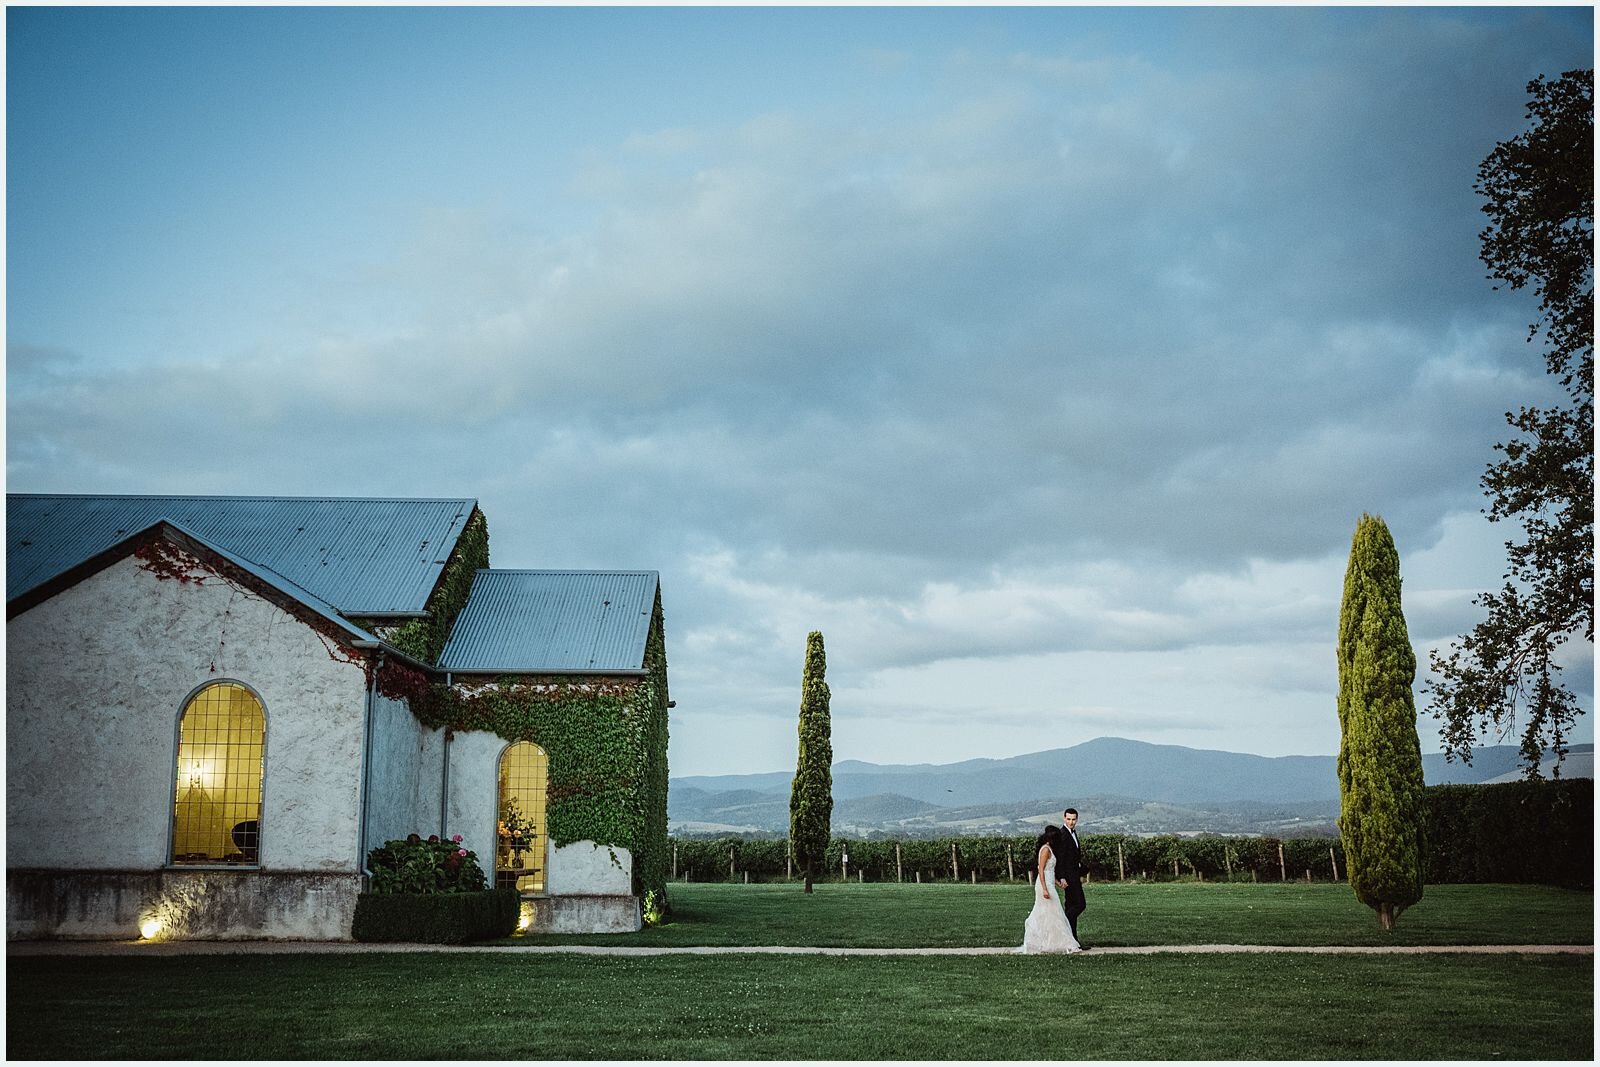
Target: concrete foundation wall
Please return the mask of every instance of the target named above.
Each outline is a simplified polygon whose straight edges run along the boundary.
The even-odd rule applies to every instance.
[[[7,938],[15,940],[54,939],[132,940],[141,937],[141,925],[152,919],[160,923],[154,939],[227,940],[260,939],[299,940],[348,940],[360,881],[356,874],[173,869],[151,872],[7,871]]]
[[[530,929],[539,933],[634,933],[643,927],[639,899],[631,895],[612,896],[600,895],[567,895],[535,898],[531,901],[533,920]]]

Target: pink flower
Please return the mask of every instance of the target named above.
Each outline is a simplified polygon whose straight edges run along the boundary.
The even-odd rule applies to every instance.
[[[464,858],[467,854],[467,850],[461,849],[457,851],[456,856]]]
[[[461,843],[463,839],[462,835],[458,834],[452,836],[452,841],[456,843]]]

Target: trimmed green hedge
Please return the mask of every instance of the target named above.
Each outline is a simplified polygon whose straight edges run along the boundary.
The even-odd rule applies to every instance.
[[[1428,823],[1428,880],[1435,883],[1462,882],[1538,883],[1577,888],[1592,887],[1594,779],[1580,778],[1484,785],[1447,785],[1428,788],[1425,794]]]
[[[434,944],[455,944],[509,936],[516,930],[521,910],[521,895],[514,887],[465,893],[397,894],[362,893],[358,896],[352,927],[352,939],[365,942],[416,942]]]

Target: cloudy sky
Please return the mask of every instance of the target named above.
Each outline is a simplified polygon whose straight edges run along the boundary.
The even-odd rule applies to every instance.
[[[675,775],[791,769],[805,633],[826,634],[836,757],[911,763],[1013,755],[1109,735],[1270,755],[1336,752],[1334,640],[1350,534],[1363,510],[1385,517],[1401,550],[1408,624],[1420,658],[1474,623],[1473,593],[1498,585],[1507,530],[1484,521],[1478,481],[1510,407],[1557,398],[1525,336],[1530,300],[1492,289],[1477,258],[1476,164],[1523,127],[1527,81],[1592,63],[1592,13],[1587,8],[1423,9],[7,9],[7,477],[10,491],[477,497],[489,518],[494,566],[659,569],[667,614]],[[1592,707],[1592,649],[1574,650],[1568,678]],[[1422,716],[1423,749],[1437,750],[1437,723]]]

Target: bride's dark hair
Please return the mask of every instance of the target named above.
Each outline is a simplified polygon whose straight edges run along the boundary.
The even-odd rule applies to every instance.
[[[1056,851],[1057,843],[1059,836],[1059,829],[1053,825],[1047,825],[1035,841],[1035,856],[1040,848],[1046,845],[1050,846],[1052,853]]]

